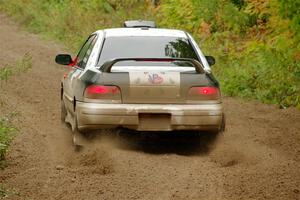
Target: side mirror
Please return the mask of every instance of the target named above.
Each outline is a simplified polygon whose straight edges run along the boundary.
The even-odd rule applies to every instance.
[[[214,57],[212,56],[205,56],[206,59],[209,65],[214,65],[216,62]]]
[[[72,63],[72,57],[68,54],[60,54],[56,56],[55,61],[57,64],[66,65],[68,65]]]

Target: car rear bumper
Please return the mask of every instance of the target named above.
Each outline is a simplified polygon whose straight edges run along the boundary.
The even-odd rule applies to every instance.
[[[78,102],[76,106],[78,126],[79,130],[110,128],[124,127],[140,131],[160,131],[183,130],[218,130],[222,124],[223,114],[222,104],[191,105],[181,105],[149,104],[108,104],[90,103]]]

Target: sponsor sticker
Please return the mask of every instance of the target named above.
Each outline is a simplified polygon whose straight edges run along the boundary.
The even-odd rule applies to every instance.
[[[133,71],[135,72],[129,72],[130,84],[130,96],[134,96],[140,98],[157,98],[155,99],[164,98],[178,98],[178,97],[180,93],[180,73],[178,72],[159,72],[155,71],[147,72]]]
[[[148,74],[148,81],[153,84],[160,84],[164,82],[164,78],[157,73],[151,73],[153,74]]]

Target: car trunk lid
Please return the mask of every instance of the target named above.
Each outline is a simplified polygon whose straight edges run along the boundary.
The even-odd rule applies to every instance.
[[[123,101],[128,102],[151,103],[159,103],[178,102],[180,99],[180,72],[173,72],[151,71],[134,71],[129,73],[129,92],[127,97],[125,97]]]
[[[215,84],[211,80],[204,72],[200,63],[196,60],[183,58],[123,58],[119,59],[115,59],[107,62],[100,68],[102,72],[95,84],[117,86],[121,89],[122,99],[122,103],[153,104],[182,104],[187,103],[187,96],[190,88],[194,86],[207,86]],[[119,62],[124,62],[121,66]]]

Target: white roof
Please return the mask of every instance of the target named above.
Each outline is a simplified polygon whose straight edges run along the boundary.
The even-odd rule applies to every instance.
[[[187,38],[187,36],[185,32],[180,30],[170,29],[148,28],[150,29],[134,28],[116,28],[112,29],[106,29],[104,30],[106,38],[107,37],[113,37],[132,36],[153,36],[170,37],[174,37]]]

